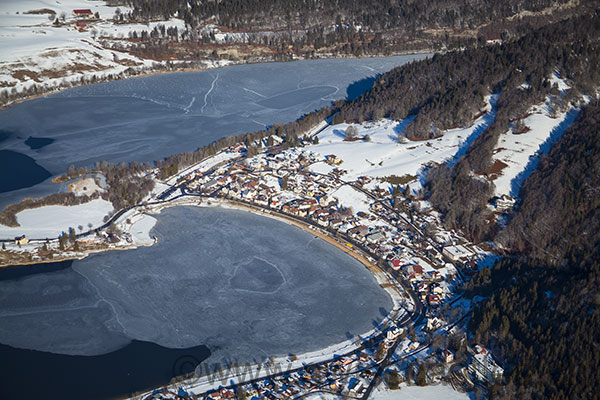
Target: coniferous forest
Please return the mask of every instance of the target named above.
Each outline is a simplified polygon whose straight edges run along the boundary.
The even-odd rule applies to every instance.
[[[597,388],[600,383],[600,270],[600,206],[598,192],[600,188],[600,106],[590,105],[582,110],[577,120],[547,155],[543,156],[539,167],[523,184],[519,211],[503,233],[503,238],[514,250],[515,254],[500,261],[491,269],[482,269],[467,286],[469,293],[487,297],[473,313],[470,326],[474,342],[486,344],[508,368],[505,385],[499,385],[491,391],[491,398],[512,399],[599,399]]]
[[[134,10],[118,17],[145,23],[156,19],[181,18],[187,23],[184,32],[175,28],[156,27],[152,30],[136,32],[132,38],[139,42],[132,51],[138,55],[156,59],[185,59],[191,62],[204,57],[236,57],[221,51],[223,46],[246,46],[252,51],[242,51],[237,57],[252,59],[259,55],[270,59],[287,60],[299,57],[388,55],[393,53],[419,50],[438,51],[461,49],[492,39],[513,40],[536,28],[593,10],[595,1],[586,1],[576,4],[568,0],[508,1],[436,0],[432,1],[322,0],[219,0],[125,0],[125,4]],[[217,41],[211,29],[215,25],[228,34],[225,42]],[[123,0],[113,0],[114,4],[123,4]]]

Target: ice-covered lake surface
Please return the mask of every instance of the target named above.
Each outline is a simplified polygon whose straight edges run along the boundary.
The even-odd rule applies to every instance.
[[[283,63],[269,63],[232,66],[214,70],[158,75],[79,87],[16,105],[0,111],[0,149],[12,150],[29,156],[53,175],[64,173],[70,164],[90,166],[97,161],[154,161],[176,153],[193,150],[225,136],[258,130],[276,123],[290,122],[302,115],[342,98],[354,98],[369,88],[375,75],[415,59],[422,59],[426,55],[408,55],[385,58],[322,60],[314,60]],[[0,208],[27,197],[40,196],[65,189],[47,181],[32,187],[0,194]],[[25,143],[30,138],[47,138],[45,147],[34,149]]]
[[[338,249],[300,229],[276,220],[237,210],[217,208],[175,207],[162,211],[153,232],[159,239],[159,243],[151,247],[103,253],[73,263],[71,268],[0,281],[0,342],[14,347],[74,355],[98,355],[117,350],[135,339],[171,348],[183,348],[205,345],[212,351],[211,362],[225,358],[250,362],[272,356],[295,354],[317,350],[369,331],[392,307],[391,299],[365,267]]]

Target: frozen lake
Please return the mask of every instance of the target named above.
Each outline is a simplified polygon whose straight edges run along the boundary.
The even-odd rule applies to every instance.
[[[0,281],[0,343],[15,347],[62,354],[94,356],[112,352],[135,340],[149,342],[169,348],[186,348],[205,345],[211,350],[211,362],[225,358],[246,361],[260,360],[269,357],[317,350],[369,331],[392,307],[391,299],[364,266],[338,249],[302,230],[279,221],[242,211],[216,208],[176,207],[162,211],[153,232],[160,239],[157,245],[133,250],[108,252],[73,262],[71,268]]]
[[[279,122],[289,122],[336,99],[356,97],[369,88],[375,75],[415,59],[422,59],[424,55],[408,55],[385,58],[322,60],[241,65],[207,71],[166,74],[79,87],[0,110],[0,150],[11,150],[28,156],[53,175],[64,173],[70,164],[90,166],[97,161],[154,161],[176,153],[192,150],[225,136],[258,130]],[[37,197],[62,190],[65,186],[55,185],[47,180],[32,187],[0,193],[0,208],[27,197]]]

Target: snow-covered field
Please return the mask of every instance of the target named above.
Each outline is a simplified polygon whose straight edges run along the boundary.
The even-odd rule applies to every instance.
[[[553,100],[549,95],[543,103],[533,106],[529,111],[527,117],[522,120],[523,126],[518,129],[514,126],[507,132],[501,135],[494,149],[492,160],[496,165],[488,176],[495,185],[495,195],[500,197],[505,196],[517,198],[521,186],[525,179],[536,169],[539,156],[548,152],[553,144],[561,137],[563,133],[575,120],[579,112],[579,108],[574,106],[562,112],[553,112]],[[560,97],[571,86],[555,72],[550,77],[550,83],[557,86]],[[519,133],[524,127],[525,133]]]
[[[456,400],[466,400],[470,399],[469,395],[465,393],[461,393],[454,390],[449,386],[440,383],[439,385],[422,387],[401,385],[400,390],[389,390],[383,389],[381,385],[375,390],[370,398],[374,400]]]
[[[363,193],[359,192],[350,186],[344,185],[331,194],[331,198],[332,197],[338,200],[340,205],[341,204],[347,207],[352,207],[354,213],[360,212],[360,211],[368,213],[369,211],[369,205],[371,202],[369,198]]]
[[[496,96],[487,97],[487,112],[476,120],[468,128],[447,130],[441,138],[417,142],[397,140],[410,120],[398,122],[390,120],[383,120],[356,125],[358,129],[358,137],[366,135],[370,136],[370,141],[344,141],[344,132],[349,125],[344,123],[331,126],[319,134],[319,145],[311,146],[311,150],[324,155],[334,154],[344,161],[339,167],[349,173],[343,179],[353,180],[360,176],[384,177],[392,175],[401,176],[408,174],[418,176],[424,166],[432,162],[449,162],[463,154],[468,146],[493,120],[495,116],[494,104]],[[315,172],[325,173],[334,168],[324,164],[320,163],[315,165]]]
[[[128,7],[118,7],[108,6],[104,1],[90,0],[3,0],[0,5],[0,92],[16,90],[18,92],[35,84],[50,89],[66,82],[78,82],[82,76],[90,77],[94,75],[104,78],[109,74],[118,74],[132,67],[150,67],[153,62],[135,57],[125,52],[105,49],[101,42],[115,39],[128,38],[130,32],[146,30],[150,31],[160,22],[152,22],[147,25],[137,24],[112,24],[118,8],[123,13],[130,11]],[[99,14],[100,20],[77,19],[73,13],[74,9],[88,9]],[[179,30],[184,27],[183,20],[160,21],[166,27],[176,26]],[[130,42],[118,41],[121,47],[127,48]],[[60,21],[60,25],[53,25],[56,19]],[[86,26],[76,26],[78,21]]]
[[[511,130],[500,137],[494,151],[493,161],[498,160],[506,165],[498,176],[493,182],[496,187],[495,192],[497,196],[505,195],[516,198],[523,181],[537,168],[537,161],[540,155],[548,152],[552,144],[560,138],[565,130],[573,123],[580,110],[572,107],[568,112],[561,113],[552,118],[548,107],[545,103],[544,105],[532,107],[531,115],[524,119],[525,125],[531,129],[523,134],[513,134]]]
[[[27,237],[35,239],[55,238],[63,232],[68,232],[70,227],[74,228],[79,233],[78,226],[81,225],[84,231],[89,230],[88,223],[91,223],[94,228],[103,224],[103,219],[113,208],[111,203],[102,199],[97,199],[84,204],[73,206],[49,206],[25,210],[17,214],[17,220],[21,227],[8,227],[0,224],[0,238],[11,238],[25,234]]]
[[[153,237],[150,232],[157,222],[156,218],[146,214],[137,213],[132,216],[127,218],[131,221],[131,224],[127,224],[124,226],[131,235],[132,240],[135,245],[150,245],[155,242]]]

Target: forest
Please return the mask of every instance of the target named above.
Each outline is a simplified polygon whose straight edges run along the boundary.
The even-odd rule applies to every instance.
[[[487,345],[507,368],[506,381],[503,386],[497,385],[491,390],[491,398],[506,399],[598,399],[599,395],[596,389],[600,383],[600,264],[600,202],[598,194],[600,190],[600,107],[595,104],[584,107],[576,121],[547,155],[543,156],[538,168],[524,183],[518,212],[504,232],[503,239],[514,251],[514,255],[503,259],[492,268],[481,270],[466,287],[471,296],[478,295],[486,298],[473,312],[470,323],[473,342]]]
[[[412,0],[399,1],[355,0],[290,0],[286,1],[264,0],[124,0],[125,4],[134,10],[124,17],[139,22],[176,17],[182,18],[186,24],[185,32],[156,27],[153,31],[136,32],[132,38],[141,41],[133,50],[137,55],[165,59],[175,54],[178,59],[192,59],[200,57],[232,57],[218,51],[225,46],[247,46],[251,48],[243,57],[251,58],[257,54],[279,60],[285,60],[294,57],[383,55],[406,51],[460,49],[488,39],[514,39],[535,28],[589,11],[589,1],[578,4],[568,0],[507,1],[439,0],[425,2]],[[218,26],[222,32],[243,34],[229,36],[225,44],[218,42],[208,26]],[[114,4],[122,4],[122,0],[114,0]]]

